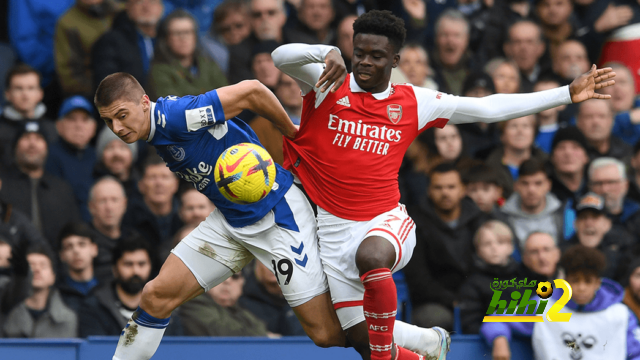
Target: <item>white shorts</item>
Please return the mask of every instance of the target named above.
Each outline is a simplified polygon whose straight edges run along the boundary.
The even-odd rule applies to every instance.
[[[415,224],[406,211],[404,205],[400,204],[396,208],[380,215],[369,221],[355,221],[347,220],[334,216],[323,209],[319,208],[317,218],[320,253],[324,270],[327,275],[333,303],[343,329],[349,328],[365,320],[363,310],[364,287],[361,281],[355,258],[358,247],[365,238],[372,236],[378,236],[386,239],[394,246],[396,253],[396,260],[391,271],[395,272],[403,268],[410,260],[416,243]]]
[[[238,272],[255,257],[275,273],[283,293],[291,307],[296,307],[327,291],[328,285],[319,256],[315,221],[313,211],[304,195],[296,186],[292,186],[281,201],[264,217],[254,224],[240,228],[230,226],[217,208],[171,251],[180,258],[191,271],[202,287],[207,291],[223,281],[233,273]],[[216,262],[225,265],[228,269],[226,274]]]

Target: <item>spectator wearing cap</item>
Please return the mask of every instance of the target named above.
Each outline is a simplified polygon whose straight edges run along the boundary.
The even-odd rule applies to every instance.
[[[94,179],[99,179],[105,176],[111,176],[119,180],[124,188],[127,199],[141,199],[141,195],[138,188],[137,183],[140,179],[140,175],[138,169],[134,165],[138,158],[138,143],[127,144],[105,126],[99,133],[97,137],[96,144],[97,162],[93,171],[93,175]]]
[[[475,122],[477,123],[460,124],[459,129],[469,155],[474,158],[485,159],[494,148],[500,145],[500,136],[496,123],[489,124],[481,122]],[[493,78],[484,72],[474,72],[467,76],[463,85],[463,96],[472,97],[482,97],[491,95],[495,93]]]
[[[30,121],[37,121],[42,127],[48,142],[52,142],[56,140],[58,136],[54,125],[49,119],[45,118],[46,106],[41,102],[43,98],[43,91],[40,85],[41,81],[40,74],[33,68],[27,65],[22,64],[14,67],[9,71],[6,77],[5,92],[7,103],[3,108],[0,115],[0,168],[6,168],[13,164],[14,153],[12,147],[16,135],[25,122]]]
[[[116,14],[120,8],[119,4],[112,0],[76,0],[75,4],[65,14],[61,16],[56,25],[54,44],[54,51],[55,69],[64,97],[75,95],[82,95],[88,98],[93,96],[94,87],[92,83],[93,77],[91,63],[91,49],[100,36],[109,30]]]
[[[622,261],[624,255],[635,242],[633,236],[622,226],[613,222],[606,208],[606,202],[604,198],[593,192],[588,192],[580,201],[576,207],[577,216],[575,222],[575,235],[569,240],[561,243],[561,250],[565,250],[573,245],[580,244],[584,246],[600,250],[607,257],[607,265],[603,273],[603,276],[619,281],[623,280],[622,269],[618,266]]]
[[[199,95],[211,90],[224,86],[228,84],[224,74],[215,62],[205,55],[200,45],[198,35],[198,25],[194,17],[184,10],[178,9],[167,16],[160,24],[154,57],[151,66],[149,77],[149,92],[154,98],[172,95],[176,96]]]
[[[68,338],[77,337],[78,331],[78,316],[64,302],[59,292],[55,287],[56,273],[55,259],[48,246],[37,246],[29,249],[26,253],[26,258],[33,275],[31,282],[31,295],[12,310],[7,317],[3,327],[3,336],[8,337],[31,338]]]
[[[132,75],[146,88],[147,82],[147,77],[154,54],[154,44],[156,39],[157,27],[163,13],[163,0],[126,0],[125,10],[118,14],[114,19],[111,29],[99,38],[93,46],[91,52],[91,63],[93,74],[93,84],[96,88],[102,80],[110,74],[117,72],[126,72]]]
[[[60,137],[57,142],[50,144],[45,170],[51,174],[67,181],[72,187],[83,220],[88,222],[91,218],[87,206],[88,193],[93,181],[93,168],[96,162],[96,152],[94,147],[90,145],[91,139],[95,136],[97,124],[93,114],[93,106],[87,99],[77,94],[65,100],[62,104],[56,126]]]
[[[66,181],[50,174],[44,168],[48,152],[47,143],[43,129],[38,122],[26,122],[16,137],[15,144],[15,166],[2,175],[3,186],[0,192],[0,198],[4,201],[13,205],[20,211],[29,217],[33,225],[50,243],[55,248],[55,241],[61,228],[68,222],[80,220],[79,213],[73,190]]]
[[[553,140],[550,157],[550,162],[552,166],[551,178],[552,182],[552,187],[551,192],[555,194],[561,202],[566,202],[570,200],[569,207],[573,207],[587,191],[587,178],[586,171],[589,160],[587,150],[587,143],[585,137],[579,130],[574,127],[569,127],[558,130]]]
[[[274,90],[278,83],[280,77],[280,73],[279,69],[275,67],[271,54],[278,46],[277,42],[270,40],[257,43],[254,47],[252,53],[251,67],[254,77],[266,86],[272,90]]]
[[[589,186],[590,190],[603,197],[605,206],[613,221],[613,224],[625,227],[635,238],[640,238],[640,204],[626,196],[629,189],[629,184],[624,163],[614,158],[606,157],[594,159],[588,168],[589,182]]]
[[[559,113],[567,107],[563,105],[561,106],[542,111],[536,114],[537,122],[537,134],[535,140],[535,146],[549,154],[551,151],[552,144],[554,137],[561,125],[559,121]],[[535,92],[560,87],[560,82],[552,77],[542,77],[534,84],[533,91]]]
[[[590,100],[579,104],[578,112],[576,118],[576,126],[585,136],[589,145],[588,151],[591,161],[597,157],[613,157],[628,163],[632,153],[632,148],[621,139],[612,135],[612,131],[614,123],[614,116],[613,111],[609,103],[605,101],[600,101]]]

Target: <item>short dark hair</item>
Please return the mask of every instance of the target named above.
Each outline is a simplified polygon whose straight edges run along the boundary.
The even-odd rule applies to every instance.
[[[137,233],[131,233],[126,236],[121,238],[117,241],[116,245],[112,253],[112,264],[116,265],[119,260],[124,256],[124,253],[137,251],[138,250],[143,250],[147,252],[150,261],[152,266],[154,265],[154,254],[151,245],[147,241],[147,240]]]
[[[391,12],[387,10],[372,10],[365,13],[356,19],[353,25],[354,33],[354,39],[359,34],[370,34],[384,36],[388,38],[390,43],[392,44],[396,53],[398,53],[403,46],[406,36],[406,31],[404,22],[401,18],[397,17]]]
[[[537,174],[541,172],[547,177],[546,167],[544,163],[534,158],[529,159],[524,161],[520,166],[518,170],[518,176],[520,177],[527,176],[531,176]]]
[[[158,155],[157,154],[152,152],[147,156],[142,165],[142,176],[144,177],[148,168],[152,166],[154,166],[161,165],[166,166],[166,164],[162,158]]]
[[[504,186],[500,180],[500,176],[498,174],[494,169],[489,166],[485,164],[480,164],[472,167],[468,170],[463,180],[465,184],[476,183],[484,183],[493,184],[499,187],[503,187]]]
[[[593,275],[600,278],[606,267],[606,257],[600,250],[582,245],[578,244],[571,247],[565,251],[560,260],[559,264],[564,270],[566,275],[581,274],[586,277],[586,276]]]
[[[13,79],[13,77],[22,75],[31,74],[35,74],[38,78],[38,83],[40,86],[41,77],[40,73],[32,67],[26,64],[18,64],[10,69],[6,76],[5,83],[5,89],[9,89],[11,87],[11,83]]]
[[[57,266],[56,259],[50,247],[45,243],[37,243],[28,247],[25,256],[32,254],[38,254],[46,256],[50,260],[53,272],[56,273]]]
[[[86,224],[82,222],[70,222],[63,227],[60,231],[58,235],[57,242],[59,248],[61,250],[63,241],[70,236],[77,236],[89,238],[94,244],[97,240],[95,239],[96,235],[94,231]]]
[[[135,103],[138,102],[145,93],[143,88],[133,75],[123,72],[118,72],[107,76],[99,84],[94,97],[94,103],[97,108],[105,107],[110,105],[117,100],[127,100]]]
[[[441,163],[436,166],[431,170],[430,175],[431,177],[435,174],[439,174],[451,172],[455,172],[459,174],[462,181],[462,177],[460,173],[460,172],[453,163]]]

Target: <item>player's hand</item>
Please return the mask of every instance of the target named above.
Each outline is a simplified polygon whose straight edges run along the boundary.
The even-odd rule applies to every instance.
[[[334,92],[343,84],[347,74],[345,63],[340,54],[336,50],[331,50],[325,58],[325,68],[318,81],[315,86],[316,88],[323,87],[319,90],[324,93],[333,84],[334,84],[330,92]]]
[[[613,72],[612,68],[597,69],[595,63],[588,72],[579,76],[570,84],[569,88],[572,102],[577,103],[593,98],[598,99],[610,99],[611,95],[600,94],[595,92],[595,91],[615,84],[615,80],[612,79],[617,75]]]
[[[493,347],[492,356],[493,360],[510,360],[511,355],[508,340],[504,336],[500,336],[495,339],[493,343]]]

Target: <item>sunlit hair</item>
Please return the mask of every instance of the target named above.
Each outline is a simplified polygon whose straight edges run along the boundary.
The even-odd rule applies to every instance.
[[[354,33],[354,39],[359,34],[368,34],[384,36],[388,38],[390,43],[392,44],[396,53],[398,53],[403,46],[406,36],[406,31],[404,21],[394,15],[389,11],[372,10],[365,13],[356,19],[353,25]]]
[[[101,81],[96,91],[94,98],[94,103],[97,108],[107,107],[114,103],[115,101],[122,100],[138,103],[141,99],[145,92],[139,82],[130,74],[122,72],[118,72],[108,76]]]
[[[500,240],[507,240],[513,244],[513,240],[514,236],[512,230],[504,222],[496,220],[490,220],[481,225],[476,232],[473,239],[474,246],[478,246],[482,237],[482,232],[487,231],[492,232]]]

